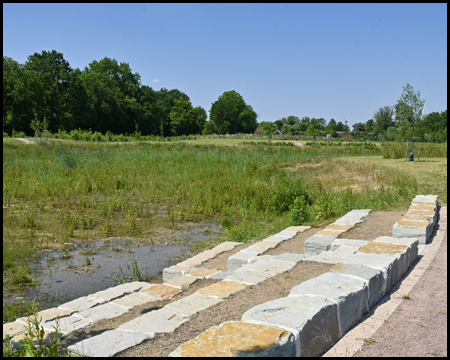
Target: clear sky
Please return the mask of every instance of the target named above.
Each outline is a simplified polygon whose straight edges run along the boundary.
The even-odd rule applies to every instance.
[[[133,71],[141,75],[141,83],[157,90],[163,88],[181,90],[190,97],[193,106],[202,106],[209,113],[212,104],[224,91],[236,90],[258,114],[258,121],[273,121],[291,115],[348,121],[350,126],[357,122],[367,122],[380,107],[395,104],[402,92],[402,87],[409,82],[425,101],[425,113],[447,110],[447,4],[3,4],[3,55],[25,64],[28,56],[38,52],[55,50],[62,53],[72,68],[84,69],[90,62],[107,57],[128,63]]]

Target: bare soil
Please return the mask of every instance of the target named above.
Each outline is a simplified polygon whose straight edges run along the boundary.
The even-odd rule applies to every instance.
[[[277,275],[259,284],[247,287],[243,290],[230,296],[222,302],[195,315],[187,322],[178,327],[172,334],[159,334],[150,340],[123,352],[118,356],[134,356],[157,357],[166,356],[180,345],[204,332],[211,327],[226,321],[236,321],[240,320],[244,312],[257,305],[265,302],[287,296],[292,288],[307,280],[314,278],[328,271],[333,265],[313,262],[301,262],[289,271]],[[373,211],[355,228],[347,232],[342,237],[369,241],[392,232],[392,225],[401,218],[402,212],[383,212]],[[169,301],[145,304],[134,308],[128,313],[114,319],[101,321],[88,328],[71,334],[63,340],[63,345],[68,346],[85,338],[94,336],[108,330],[115,329],[120,325],[150,311],[156,310],[166,305]],[[312,228],[279,245],[275,249],[270,249],[264,254],[275,255],[287,252],[304,254],[304,241],[324,228]],[[260,240],[255,240],[249,243],[238,246],[231,251],[220,254],[214,258],[202,264],[201,267],[216,268],[222,271],[227,271],[227,263],[228,257]],[[218,280],[201,279],[194,283],[181,294],[176,295],[171,301],[175,301],[213,283]],[[151,283],[162,283],[162,274],[152,279]]]

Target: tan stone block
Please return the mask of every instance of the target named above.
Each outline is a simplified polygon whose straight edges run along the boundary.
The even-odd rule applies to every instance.
[[[300,233],[305,231],[311,228],[311,226],[291,226],[287,228],[284,230],[291,231],[296,231]]]
[[[44,331],[44,334],[42,338],[42,344],[48,347],[58,338],[62,338],[64,335],[60,333],[58,337],[56,335],[54,332],[50,332]],[[12,350],[16,350],[20,349],[22,345],[19,341],[27,339],[26,338],[26,334],[21,334],[14,336],[12,340],[11,341],[11,348]],[[34,337],[32,340],[35,345],[37,346],[39,345],[39,341],[37,337]]]
[[[8,335],[12,336],[23,333],[26,331],[26,325],[22,323],[16,322],[9,322],[11,323],[7,323],[3,324],[3,340]]]
[[[46,309],[39,312],[38,312],[37,316],[41,323],[44,323],[55,319],[59,316],[60,318],[63,317],[71,315],[74,311],[72,310],[65,310],[57,308],[49,308],[51,309]],[[24,317],[17,320],[25,322],[27,322],[28,317]]]
[[[413,200],[412,203],[412,205],[422,205],[433,206],[434,208],[435,204],[435,201],[432,200],[428,202],[420,201]]]
[[[218,270],[210,269],[200,269],[190,272],[188,272],[184,275],[194,276],[199,278],[203,278],[207,276],[215,273],[219,271]]]
[[[359,249],[359,252],[377,254],[392,254],[401,253],[409,247],[405,245],[394,244],[392,243],[372,241],[367,244]]]
[[[354,226],[352,225],[341,225],[331,224],[326,227],[326,229],[331,230],[339,230],[346,231],[352,228]]]
[[[140,292],[153,296],[160,298],[162,300],[166,300],[170,299],[181,291],[181,290],[175,287],[169,285],[161,284],[156,284],[154,285],[140,290]]]
[[[279,243],[280,242],[270,241],[261,241],[254,244],[252,245],[257,246],[259,246],[271,248],[275,248]]]
[[[315,235],[326,236],[337,236],[343,232],[345,231],[341,230],[329,230],[325,229],[315,234]]]
[[[398,225],[404,226],[417,227],[426,227],[430,224],[429,223],[428,221],[412,220],[401,220],[397,221]]]
[[[181,345],[175,352],[175,356],[192,357],[232,357],[250,355],[256,356],[283,340],[289,336],[289,331],[280,329],[275,327],[238,322],[229,322],[209,329],[195,338]]]
[[[221,281],[210,285],[197,291],[197,293],[202,294],[207,296],[211,296],[226,297],[241,290],[245,289],[246,285],[237,282],[231,281]]]
[[[408,208],[411,210],[425,210],[434,211],[435,207],[434,205],[412,205]]]
[[[435,214],[434,210],[410,210],[412,209],[408,210],[407,214],[421,214],[425,215],[432,216]]]

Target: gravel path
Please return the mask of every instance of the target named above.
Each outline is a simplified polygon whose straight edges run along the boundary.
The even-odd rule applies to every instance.
[[[355,357],[430,357],[437,356],[447,357],[447,231],[445,234],[442,243],[436,255],[417,283],[409,294],[410,299],[404,299],[397,309],[377,331],[371,337],[374,343],[363,346],[362,350],[356,352]]]

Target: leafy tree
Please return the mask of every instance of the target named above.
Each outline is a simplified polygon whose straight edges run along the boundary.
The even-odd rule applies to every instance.
[[[333,119],[335,118],[331,118],[329,122],[327,127],[331,130],[337,130],[337,124],[335,120]]]
[[[175,104],[175,100],[177,100],[181,97],[185,100],[190,101],[189,96],[177,89],[170,90],[163,88],[158,91],[158,103],[160,110],[161,116],[160,131],[167,135],[172,133],[171,125],[171,121],[170,114]]]
[[[206,120],[206,112],[203,108],[199,107],[193,108],[191,102],[180,97],[177,101],[176,99],[174,105],[170,114],[171,122],[171,129],[173,135],[185,135],[196,134],[201,133],[201,131],[204,127]]]
[[[306,131],[306,135],[309,136],[316,136],[318,133],[317,129],[315,128],[314,124],[310,124],[307,129]]]
[[[394,126],[393,115],[394,115],[394,111],[393,107],[389,106],[383,106],[385,107],[380,107],[378,111],[374,113],[373,117],[374,121],[373,131],[375,136],[377,136],[381,134],[384,134],[386,130],[390,127]]]
[[[242,96],[234,90],[225,92],[212,104],[210,111],[210,119],[217,128],[219,134],[231,133],[247,133],[252,132],[256,129],[257,123],[256,119],[257,115],[251,106],[246,104]]]
[[[374,127],[374,121],[373,119],[369,119],[366,123],[365,125],[365,129],[366,133],[372,131]]]
[[[339,121],[336,126],[336,131],[345,131],[345,125],[340,121]]]
[[[365,131],[365,124],[360,122],[359,123],[355,123],[353,126],[353,132],[361,132]]]
[[[403,91],[395,106],[395,112],[397,125],[401,130],[405,131],[410,132],[412,136],[416,135],[418,127],[419,127],[422,119],[422,114],[425,102],[425,100],[420,98],[420,91],[416,93],[411,85],[408,83],[403,87]]]
[[[141,111],[139,119],[137,123],[139,128],[143,135],[159,135],[160,130],[161,118],[161,109],[158,102],[158,92],[146,85],[144,85],[139,89],[138,96],[138,101],[141,107]]]

